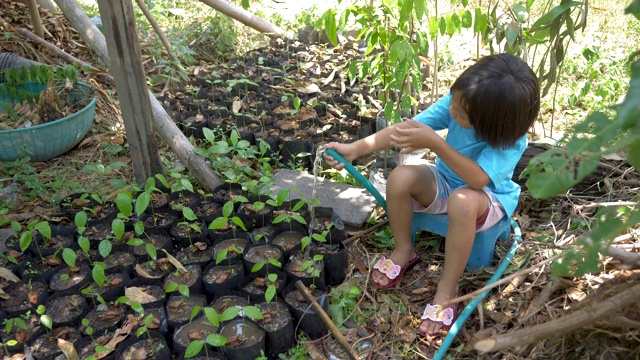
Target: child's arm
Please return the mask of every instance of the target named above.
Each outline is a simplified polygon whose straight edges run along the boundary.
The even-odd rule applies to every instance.
[[[397,129],[407,128],[411,127],[405,121],[385,128],[363,139],[361,139],[352,143],[341,143],[333,142],[326,144],[326,147],[334,149],[348,161],[352,161],[358,157],[366,155],[386,149],[390,148],[392,145],[391,136],[396,133]],[[344,168],[344,164],[339,163],[332,157],[325,153],[323,156],[329,165],[339,170]]]
[[[402,153],[408,153],[417,149],[424,148],[430,148],[454,172],[470,187],[474,189],[480,189],[488,184],[491,180],[484,170],[474,161],[454,149],[430,127],[413,120],[405,121],[406,127],[396,129],[395,133],[390,136],[392,145],[402,148]]]

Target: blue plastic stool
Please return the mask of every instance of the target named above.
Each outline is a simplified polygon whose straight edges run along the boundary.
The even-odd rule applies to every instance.
[[[490,228],[484,231],[476,233],[472,249],[467,264],[467,269],[476,269],[491,266],[495,248],[495,244],[498,239],[504,241],[509,238],[511,231],[511,223],[509,218],[504,216],[501,220]],[[430,214],[414,213],[412,228],[412,244],[415,239],[415,233],[418,231],[427,231],[445,237],[448,227],[448,216],[445,214],[434,215]],[[369,191],[376,199],[381,206],[386,209],[386,201],[379,192],[369,181],[338,153],[332,149],[326,149],[327,154],[335,159],[339,162],[345,164],[345,169]]]

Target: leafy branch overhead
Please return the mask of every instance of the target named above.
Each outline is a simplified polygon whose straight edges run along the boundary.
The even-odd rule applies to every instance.
[[[602,157],[609,154],[626,151],[628,162],[637,169],[640,167],[640,61],[636,52],[630,56],[631,77],[628,90],[623,102],[615,107],[617,114],[611,116],[598,112],[593,113],[572,127],[563,140],[564,147],[551,149],[540,154],[531,160],[521,177],[529,177],[526,184],[532,196],[539,198],[548,198],[565,193],[595,171]],[[621,232],[636,225],[640,220],[640,209],[621,205],[611,210],[600,212],[597,224],[586,237],[593,240],[594,244],[587,241],[582,244],[585,248],[585,254],[566,254],[565,261],[560,263],[565,272],[570,268],[574,261],[583,265],[578,267],[578,273],[594,270],[594,265],[597,266],[597,256],[601,244],[607,243]],[[626,14],[633,14],[636,18],[640,18],[640,1],[636,0],[626,10]],[[640,198],[636,194],[635,201]]]

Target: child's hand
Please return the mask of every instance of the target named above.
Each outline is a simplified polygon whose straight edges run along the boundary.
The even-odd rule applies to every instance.
[[[353,147],[352,144],[347,144],[332,142],[325,145],[325,147],[333,149],[343,156],[345,160],[349,161],[353,161],[357,156]],[[325,152],[323,156],[328,165],[338,170],[342,170],[344,168],[344,164],[339,162]]]
[[[404,154],[412,152],[418,149],[432,148],[437,141],[442,141],[442,138],[429,126],[410,119],[405,121],[403,126],[396,126],[396,134],[390,136],[390,140],[391,145],[402,149],[400,153]]]

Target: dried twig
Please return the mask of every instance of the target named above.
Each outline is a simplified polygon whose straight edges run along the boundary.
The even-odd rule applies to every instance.
[[[168,39],[164,33],[162,29],[144,2],[144,0],[136,0],[136,2],[160,39],[172,60],[175,62],[176,66],[180,66],[180,61],[174,52],[170,43]]]
[[[488,338],[480,341],[473,347],[482,353],[496,351],[507,348],[529,344],[551,337],[558,337],[589,324],[597,321],[608,315],[625,308],[635,302],[640,295],[640,284],[636,284],[610,298],[599,303],[595,306],[583,309],[549,322],[531,327],[524,328],[513,332]]]
[[[443,307],[447,307],[454,304],[471,299],[485,291],[492,289],[500,285],[510,282],[511,280],[524,274],[527,274],[532,272],[536,269],[541,267],[558,259],[563,254],[559,254],[552,257],[542,261],[526,269],[517,272],[509,276],[503,278],[491,284],[460,297],[453,299],[442,304]]]

